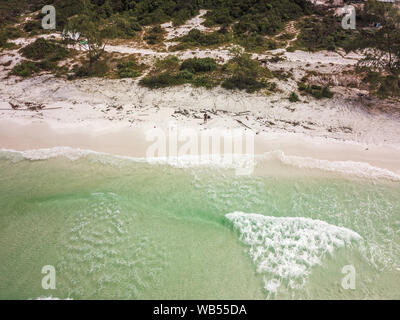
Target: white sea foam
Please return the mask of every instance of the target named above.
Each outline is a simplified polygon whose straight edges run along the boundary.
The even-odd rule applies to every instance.
[[[152,164],[165,164],[180,168],[204,166],[212,165],[217,167],[246,169],[254,167],[254,157],[251,155],[239,155],[235,154],[217,155],[188,155],[169,157],[132,157],[112,154],[77,148],[65,147],[55,147],[51,148],[47,148],[19,151],[7,149],[0,149],[0,157],[15,161],[28,160],[37,161],[60,157],[64,157],[72,161],[91,156],[96,156],[99,161],[106,163],[115,163],[115,160],[127,160]]]
[[[93,151],[76,148],[66,147],[54,147],[52,148],[33,149],[31,150],[19,151],[7,149],[2,149],[0,150],[3,156],[11,160],[19,160],[23,159],[35,161],[41,160],[45,160],[58,157],[65,157],[69,159],[74,161],[91,154],[103,154]]]
[[[77,148],[67,147],[54,147],[52,148],[37,149],[22,151],[18,151],[7,149],[0,149],[0,158],[5,158],[13,161],[30,160],[34,161],[52,159],[50,158],[65,157],[73,161],[90,156],[95,156],[99,162],[110,164],[116,164],[120,160],[125,160],[153,164],[165,164],[180,168],[204,166],[212,166],[224,168],[245,169],[253,168],[258,162],[262,161],[277,160],[284,164],[301,169],[315,169],[324,171],[333,172],[365,178],[372,178],[385,179],[395,181],[400,181],[400,175],[387,169],[376,167],[364,162],[346,161],[333,161],[317,159],[309,157],[305,157],[286,155],[280,150],[265,153],[262,155],[253,156],[249,155],[215,155],[206,157],[187,155],[176,157],[157,157],[151,158],[123,156]]]
[[[302,287],[310,274],[313,266],[321,264],[323,259],[326,255],[332,255],[336,248],[348,246],[354,241],[363,239],[360,235],[349,229],[332,225],[322,221],[299,217],[273,217],[256,214],[248,214],[239,211],[225,215],[227,219],[231,221],[240,234],[240,240],[245,244],[250,246],[249,253],[257,268],[257,272],[264,275],[264,288],[270,294],[276,294],[283,281],[290,290]]]
[[[64,299],[56,297],[49,296],[45,297],[47,296],[42,296],[35,299],[36,300],[74,300],[71,298],[66,298]]]
[[[315,169],[332,172],[336,172],[366,178],[381,178],[396,181],[400,181],[400,175],[389,170],[373,166],[365,162],[345,161],[333,161],[317,159],[309,157],[292,156],[286,155],[280,150],[275,150],[277,151],[268,152],[263,155],[258,157],[258,160],[265,160],[276,159],[286,165],[288,165],[302,169]]]

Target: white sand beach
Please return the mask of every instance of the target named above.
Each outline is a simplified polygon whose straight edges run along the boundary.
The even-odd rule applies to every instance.
[[[254,299],[398,299],[400,259],[400,97],[387,83],[394,78],[362,71],[359,63],[369,53],[360,46],[347,46],[355,37],[342,31],[338,21],[302,7],[302,1],[233,2],[215,1],[216,9],[209,2],[161,1],[81,2],[85,10],[67,15],[67,25],[54,31],[38,30],[39,12],[28,12],[14,21],[14,36],[0,38],[0,278],[0,299],[130,299],[135,300],[158,299],[232,299],[236,301]],[[320,8],[334,14],[341,2],[316,1]],[[78,28],[68,26],[76,18],[89,22],[90,36]],[[84,35],[75,42],[59,41],[62,37],[60,30]],[[108,38],[93,47],[92,35]],[[95,2],[102,18],[90,17]]]
[[[274,79],[279,91],[273,93],[262,92],[251,94],[239,91],[228,91],[219,87],[214,89],[194,88],[188,85],[155,90],[144,88],[138,85],[138,80],[128,79],[106,79],[94,78],[68,81],[45,73],[27,80],[8,75],[10,70],[22,59],[18,50],[4,50],[0,56],[0,148],[19,150],[60,147],[78,148],[127,156],[144,157],[149,146],[146,136],[150,129],[159,128],[166,130],[171,126],[194,129],[200,132],[207,130],[241,129],[245,132],[250,130],[255,136],[255,154],[260,155],[270,152],[282,152],[286,155],[320,160],[361,162],[400,174],[400,106],[398,102],[380,100],[370,97],[360,84],[358,79],[345,71],[352,69],[362,55],[354,53],[318,51],[314,53],[301,51],[287,52],[283,48],[253,55],[254,59],[264,60],[276,56],[282,57],[278,62],[267,64],[271,71],[291,72],[292,76],[284,80]],[[297,83],[303,76],[313,72],[316,83],[335,85],[332,90],[335,94],[332,99],[317,100],[308,96],[301,96],[300,101],[293,103],[288,100],[288,95],[297,89]],[[108,45],[105,50],[123,55],[135,55],[139,61],[150,62],[157,58],[172,54],[164,50],[158,51],[133,42],[126,41]],[[203,27],[205,9],[199,15],[178,27],[168,23],[162,25],[166,32],[166,40],[184,35],[196,27],[208,33],[215,29]],[[187,50],[174,53],[181,59],[211,57],[221,64],[229,60],[229,47],[221,47],[216,49],[205,49]],[[37,37],[12,40],[16,45],[25,45],[34,41]],[[61,38],[59,33],[38,36],[48,38]],[[203,120],[205,111],[210,117],[206,125]],[[167,48],[172,43],[165,41]]]
[[[259,155],[280,150],[287,156],[297,156],[320,160],[361,162],[400,174],[400,128],[396,119],[381,113],[374,114],[346,103],[345,99],[339,97],[321,103],[313,101],[292,104],[283,98],[238,92],[230,93],[222,89],[195,89],[186,86],[162,90],[150,90],[139,87],[131,81],[90,79],[69,82],[44,75],[36,78],[20,81],[13,78],[0,81],[0,149],[27,150],[58,147],[69,147],[134,157],[144,157],[151,142],[146,141],[146,134],[155,128],[167,130],[172,125],[181,129],[191,128],[201,132],[209,130],[240,129],[253,132],[255,136],[255,154]],[[43,105],[41,110],[29,111],[29,103]],[[209,113],[211,119],[204,125],[203,112]],[[10,103],[21,105],[17,110],[12,109]]]

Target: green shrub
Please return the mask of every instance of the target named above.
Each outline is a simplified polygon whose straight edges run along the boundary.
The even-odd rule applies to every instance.
[[[233,90],[234,89],[245,90],[250,93],[257,91],[264,88],[267,88],[267,83],[263,80],[270,75],[268,70],[263,68],[258,61],[251,59],[251,56],[248,54],[237,52],[233,52],[233,57],[227,64],[223,66],[223,70],[227,73],[229,77],[223,81],[222,86],[227,89]]]
[[[267,60],[272,63],[277,63],[282,61],[285,60],[285,59],[278,55],[276,55],[271,58]]]
[[[298,83],[298,89],[301,91],[306,91],[308,87],[306,83],[305,82],[302,82]]]
[[[140,85],[153,89],[162,88],[179,85],[183,84],[186,82],[184,77],[188,75],[180,74],[179,76],[171,74],[172,73],[167,72],[163,72],[163,73],[151,76],[148,76],[140,80]]]
[[[263,52],[267,50],[273,50],[278,48],[278,45],[276,41],[267,39],[264,36],[253,33],[254,34],[244,36],[240,35],[236,36],[235,39],[237,40],[236,42],[250,52],[255,52],[259,53]]]
[[[301,91],[306,93],[312,96],[317,99],[330,98],[332,98],[334,94],[330,91],[329,86],[326,86],[310,85],[303,82],[298,83],[298,89]]]
[[[287,81],[289,78],[293,77],[293,73],[291,71],[277,70],[275,71],[273,71],[272,74],[278,79],[283,81]]]
[[[187,70],[193,73],[205,72],[209,72],[213,71],[217,69],[218,65],[214,59],[210,58],[190,58],[192,59],[188,59],[183,62],[180,68],[182,70]]]
[[[200,58],[187,59],[181,65],[179,59],[175,56],[168,56],[164,59],[156,61],[155,67],[150,74],[141,80],[139,84],[146,87],[154,89],[180,85],[185,84],[192,84],[193,86],[210,88],[217,85],[219,81],[213,81],[206,73],[216,70],[218,66],[214,60],[210,58]]]
[[[6,36],[4,35],[6,34],[0,33],[0,48],[6,47],[4,46],[6,45],[8,41],[6,40],[8,40]]]
[[[204,87],[208,89],[210,89],[217,86],[218,85],[218,81],[215,81],[208,76],[204,76],[199,76],[194,78],[191,83],[192,83],[193,86],[198,87]]]
[[[5,27],[7,28],[2,28],[0,31],[0,48],[11,48],[15,46],[13,43],[9,42],[8,41],[8,40],[17,38],[22,37],[23,34],[22,34],[21,30],[14,27]]]
[[[327,86],[324,86],[321,90],[321,98],[331,98],[335,95],[329,90],[331,89]]]
[[[138,22],[133,17],[122,15],[116,15],[109,19],[112,21],[107,25],[103,31],[103,37],[113,39],[118,38],[131,38],[135,36],[137,31],[141,31],[142,29]]]
[[[267,89],[270,91],[276,91],[277,87],[277,84],[274,82],[268,82],[267,85]]]
[[[173,55],[169,55],[163,59],[157,59],[157,60],[155,64],[155,71],[157,72],[166,71],[170,71],[170,72],[179,70],[180,62],[179,58]]]
[[[398,76],[396,75],[390,75],[383,77],[383,78],[380,85],[378,90],[377,91],[378,96],[381,98],[396,97],[400,96],[400,81]]]
[[[246,77],[242,77],[234,76],[230,78],[223,81],[222,86],[224,88],[230,90],[238,89],[241,90],[245,90],[249,93],[252,93],[259,90],[267,87],[266,83],[257,80],[252,78]]]
[[[154,0],[92,0],[94,15],[100,19],[104,19],[106,25],[120,16],[124,18],[131,17],[137,17],[137,22],[141,25],[153,25],[171,21],[176,25],[181,24],[198,14],[200,9],[208,9],[205,25],[233,26],[235,34],[244,35],[255,33],[263,36],[272,34],[278,31],[288,22],[311,12],[308,0],[200,0],[170,0],[166,1]],[[62,30],[68,18],[80,13],[83,6],[81,0],[55,0],[49,2],[55,5],[57,12],[57,27]],[[28,2],[25,0],[8,0],[8,2],[16,2],[19,7],[21,2]],[[121,22],[123,26],[128,25],[127,35],[130,31],[130,22]]]
[[[164,31],[160,25],[157,25],[149,30],[144,37],[144,39],[148,44],[153,45],[157,44],[163,41],[164,35],[163,37]]]
[[[13,69],[12,74],[27,77],[39,72],[40,71],[54,71],[60,74],[65,71],[65,67],[60,69],[56,63],[69,55],[68,50],[62,46],[54,42],[39,38],[34,42],[20,49],[20,53],[26,58],[38,61],[33,62],[31,61],[24,61],[18,65]]]
[[[291,40],[295,38],[296,34],[294,33],[285,33],[287,32],[283,33],[278,37],[278,39],[286,41],[284,40]]]
[[[299,101],[299,99],[298,95],[294,92],[292,92],[289,97],[289,101],[293,103],[294,103]]]
[[[310,4],[305,0],[275,0],[261,1],[257,0],[235,1],[210,1],[208,4],[211,10],[207,13],[205,25],[209,26],[225,24],[230,24],[234,22],[234,32],[237,34],[246,35],[255,32],[261,35],[270,35],[275,33],[283,27],[286,22],[290,21],[310,12]]]
[[[185,69],[178,72],[174,74],[168,72],[164,72],[159,74],[148,76],[140,80],[139,84],[145,87],[153,89],[169,87],[186,84],[191,84],[196,87],[204,87],[209,89],[214,87],[219,84],[219,80],[214,80],[205,74],[197,76]]]
[[[186,82],[192,80],[194,76],[193,73],[185,69],[178,72],[175,77],[179,80],[177,81],[182,81]]]
[[[22,61],[22,62],[18,64],[12,69],[11,73],[14,75],[22,77],[28,77],[39,72],[40,72],[40,68],[35,62],[27,61]]]
[[[89,76],[94,77],[104,77],[109,71],[109,66],[107,62],[103,60],[99,60],[94,63],[93,63],[89,73]]]
[[[22,37],[23,35],[22,31],[18,28],[14,27],[6,27],[2,32],[6,33],[8,39],[16,39]]]
[[[294,50],[299,49],[312,51],[325,50],[333,51],[340,47],[347,49],[345,50],[357,49],[359,41],[357,40],[358,36],[358,32],[353,32],[348,30],[344,30],[341,25],[341,18],[336,17],[326,13],[326,15],[321,17],[318,16],[305,19],[300,25],[301,31],[296,41],[292,45],[291,49]]]
[[[34,60],[39,60],[46,59],[53,62],[59,61],[63,59],[68,56],[68,50],[62,46],[52,41],[49,41],[41,38],[19,50],[24,57]]]
[[[120,78],[135,78],[141,75],[141,71],[140,71],[138,66],[135,61],[131,60],[127,60],[129,61],[124,61],[120,62],[117,66],[118,70],[118,74]]]
[[[90,72],[89,71],[88,67],[84,66],[82,66],[80,67],[76,69],[75,68],[74,76],[77,78],[82,78],[89,77]]]
[[[32,36],[37,34],[43,31],[43,29],[39,20],[30,20],[32,21],[28,21],[24,26],[24,31],[29,33]]]
[[[398,76],[394,75],[389,75],[385,76],[377,72],[368,71],[363,79],[363,82],[369,84],[369,89],[371,93],[376,95],[380,98],[384,99],[390,97],[396,97],[400,96],[400,80]]]
[[[379,72],[369,71],[368,71],[362,81],[369,84],[371,90],[375,91],[378,90],[381,84],[382,80],[382,76]],[[359,72],[362,72],[362,70],[359,70]]]
[[[35,62],[36,66],[37,66],[42,70],[49,71],[57,69],[57,63],[46,59],[44,60],[40,60],[42,61]]]
[[[37,11],[40,7],[39,3],[39,0],[34,1],[30,0],[0,0],[0,25],[2,29],[7,24],[19,22],[18,21],[19,16],[30,9],[32,13],[34,7]]]
[[[107,62],[103,60],[99,60],[95,62],[94,62],[90,68],[88,63],[86,63],[82,66],[75,68],[75,72],[74,76],[77,78],[94,77],[98,77],[100,78],[106,76],[106,75],[109,71],[109,66]]]
[[[231,41],[232,39],[231,35],[226,33],[225,34],[221,32],[217,31],[210,33],[204,33],[197,29],[192,29],[188,34],[174,40],[182,42],[181,43],[171,48],[172,51],[182,50],[190,48],[216,46],[224,44]]]

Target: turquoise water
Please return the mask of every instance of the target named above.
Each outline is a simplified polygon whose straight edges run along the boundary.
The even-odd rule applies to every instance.
[[[0,299],[35,299],[41,297],[81,299],[356,299],[400,299],[400,183],[373,179],[362,179],[281,166],[280,170],[297,173],[288,175],[258,174],[237,177],[234,170],[208,167],[183,168],[91,155],[73,160],[63,157],[34,161],[3,152],[0,161]],[[56,269],[56,290],[42,289],[42,268],[50,264]],[[355,289],[342,288],[342,267],[352,264],[356,272]]]

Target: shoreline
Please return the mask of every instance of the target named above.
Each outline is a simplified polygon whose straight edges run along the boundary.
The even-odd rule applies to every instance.
[[[329,161],[343,168],[343,162],[356,163],[390,171],[395,175],[400,175],[400,128],[397,116],[370,109],[343,93],[337,93],[333,99],[317,100],[306,97],[295,103],[289,103],[285,93],[270,95],[260,93],[252,94],[237,91],[229,92],[221,88],[208,90],[184,86],[155,90],[140,87],[135,80],[88,79],[68,81],[45,75],[19,81],[14,76],[0,82],[0,149],[21,151],[65,147],[136,158],[144,158],[151,142],[146,141],[146,133],[155,129],[167,132],[172,125],[180,130],[189,129],[200,135],[211,131],[238,130],[245,134],[251,132],[254,136],[254,155],[258,156],[270,153],[282,163],[285,157],[300,157],[315,166],[324,166],[317,161]],[[212,117],[207,123],[203,122],[204,111]]]
[[[61,124],[38,121],[28,123],[2,119],[0,123],[0,150],[21,153],[25,159],[40,160],[61,156],[73,159],[89,154],[97,154],[157,163],[176,164],[194,166],[198,165],[199,158],[189,154],[180,155],[173,159],[167,149],[166,158],[149,158],[146,153],[154,141],[146,140],[146,134],[156,129],[149,126],[138,128],[129,127],[122,124],[111,124],[107,122],[87,122],[83,124],[65,123]],[[306,170],[305,174],[311,175],[314,170],[368,178],[382,178],[400,182],[400,152],[400,148],[384,145],[380,146],[362,144],[350,141],[336,141],[332,139],[309,137],[303,135],[291,133],[283,134],[262,134],[254,136],[254,157],[257,168],[257,174],[273,174],[290,176],[300,169]],[[215,159],[209,154],[206,162],[199,164],[203,166],[221,165],[218,159],[214,162],[208,160]],[[200,136],[208,131],[197,128],[190,129]],[[218,155],[222,157],[227,156],[222,149]],[[182,147],[186,141],[178,143],[178,148]],[[185,129],[181,127],[178,131]]]

